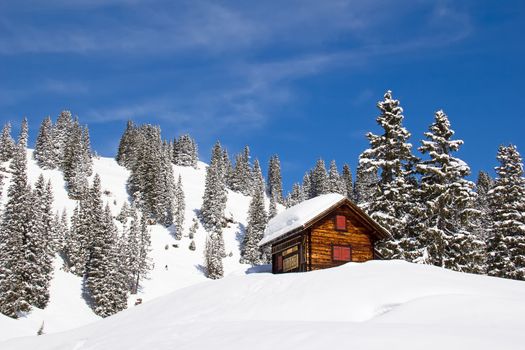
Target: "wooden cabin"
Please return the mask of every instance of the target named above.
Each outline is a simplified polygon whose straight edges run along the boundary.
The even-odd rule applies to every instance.
[[[341,195],[332,193],[316,197],[303,202],[280,213],[269,222],[259,246],[271,246],[272,258],[272,273],[302,272],[333,267],[349,262],[362,262],[374,259],[380,258],[375,250],[376,241],[391,238],[390,233],[378,224],[355,204]]]

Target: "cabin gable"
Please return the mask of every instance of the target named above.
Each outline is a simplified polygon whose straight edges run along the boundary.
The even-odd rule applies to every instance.
[[[308,262],[308,270],[316,270],[340,265],[349,261],[356,262],[362,262],[370,260],[374,258],[374,240],[372,234],[372,230],[359,219],[347,204],[344,204],[339,207],[331,211],[325,216],[311,226],[308,232],[308,246],[306,258]],[[346,222],[344,229],[341,225],[341,218]]]

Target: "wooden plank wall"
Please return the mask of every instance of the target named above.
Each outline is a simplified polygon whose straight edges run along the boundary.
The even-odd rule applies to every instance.
[[[357,220],[349,207],[345,205],[334,211],[324,219],[315,224],[311,229],[311,247],[306,250],[307,258],[311,263],[311,270],[327,268],[343,264],[343,262],[332,261],[332,245],[338,245],[351,246],[352,261],[361,262],[373,259],[373,243],[370,235],[372,232]],[[337,231],[335,227],[335,215],[345,215],[347,219],[347,232]],[[311,252],[311,257],[308,253]]]

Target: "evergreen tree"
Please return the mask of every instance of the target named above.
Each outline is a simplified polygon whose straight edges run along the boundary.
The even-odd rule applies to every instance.
[[[106,317],[121,311],[127,307],[127,295],[126,276],[123,270],[119,268],[120,263],[119,258],[119,253],[117,249],[117,231],[108,205],[103,209],[98,205],[102,202],[96,202],[93,208],[97,216],[102,215],[102,221],[98,223],[97,231],[92,237],[89,260],[86,269],[85,283],[93,310],[99,316]]]
[[[354,193],[354,187],[352,173],[348,164],[344,164],[343,167],[342,175],[342,179],[344,186],[345,195],[352,201],[356,201]]]
[[[302,194],[302,200],[306,200],[314,197],[312,194],[313,190],[312,179],[312,172],[310,171],[311,172],[306,172],[303,177],[303,180],[301,188]]]
[[[478,236],[485,241],[487,241],[489,234],[489,229],[491,226],[491,221],[489,199],[488,193],[492,188],[493,184],[493,180],[488,173],[484,171],[479,171],[476,183],[476,191],[477,195],[475,205],[476,209],[481,213],[478,218],[477,227]]]
[[[59,165],[62,169],[62,164],[64,160],[65,152],[66,147],[67,147],[70,134],[73,125],[73,121],[71,111],[65,110],[60,113],[54,126],[52,132],[53,136],[54,148],[54,156],[55,164]]]
[[[208,231],[217,233],[221,232],[227,198],[227,194],[224,179],[224,175],[222,172],[222,150],[218,140],[213,149],[211,162],[206,171],[205,189],[203,198],[203,202],[200,213],[203,226]]]
[[[237,155],[236,160],[235,166],[233,170],[232,178],[230,184],[230,188],[234,191],[236,191],[248,196],[251,195],[252,189],[253,179],[253,175],[252,170],[250,164],[250,151],[247,145],[242,153]]]
[[[304,199],[303,191],[302,191],[301,187],[298,183],[294,183],[292,187],[292,191],[291,192],[287,198],[286,203],[285,202],[287,208],[291,207],[302,202]]]
[[[262,251],[258,246],[259,241],[263,238],[264,230],[268,220],[265,208],[264,199],[264,183],[262,180],[262,173],[261,176],[256,176],[256,180],[252,200],[251,200],[248,212],[248,221],[241,251],[241,257],[240,262],[255,265],[264,261]],[[255,173],[260,172],[260,168],[256,159]]]
[[[272,196],[270,199],[270,202],[268,214],[268,219],[271,219],[277,215],[277,206],[275,197]]]
[[[212,232],[207,236],[205,250],[205,260],[206,276],[211,279],[218,279],[222,278],[224,274],[222,258],[221,249],[221,241],[222,237],[217,233]]]
[[[374,192],[378,190],[379,178],[377,172],[367,167],[359,165],[357,169],[356,180],[354,186],[354,196],[356,201],[360,206],[365,208],[369,206],[371,201],[374,197]]]
[[[346,185],[343,178],[339,174],[335,160],[331,160],[330,167],[327,182],[328,192],[334,193],[338,193],[346,196],[347,194]]]
[[[11,125],[8,121],[4,126],[1,133],[0,138],[0,161],[3,162],[10,160],[12,158],[16,148],[14,139],[11,136]]]
[[[488,192],[491,217],[492,221],[488,243],[488,275],[500,277],[525,280],[525,179],[523,175],[523,161],[515,145],[499,146],[497,158],[500,164],[496,169],[497,176],[492,189]]]
[[[310,180],[311,180],[310,189],[310,198],[316,197],[320,195],[325,194],[330,192],[328,181],[328,175],[326,169],[325,164],[323,159],[318,159],[315,167],[311,173]]]
[[[173,142],[173,161],[175,165],[184,166],[190,166],[196,168],[197,166],[198,159],[196,142],[187,134],[186,134],[179,137],[179,139]]]
[[[185,213],[185,198],[183,189],[181,176],[179,175],[177,183],[175,189],[175,201],[176,205],[174,214],[175,218],[174,222],[175,228],[175,238],[179,240],[182,238]]]
[[[282,179],[281,174],[280,161],[278,155],[273,155],[270,159],[269,163],[268,172],[267,188],[268,194],[270,198],[274,198],[277,202],[282,204],[283,201]]]
[[[135,161],[136,151],[135,147],[139,146],[137,143],[137,130],[131,120],[127,121],[127,126],[120,140],[116,160],[118,164],[129,168]]]
[[[189,237],[190,239],[194,239],[194,237],[199,227],[198,221],[196,217],[193,217],[192,221],[192,225],[189,230]]]
[[[29,311],[33,298],[30,281],[31,275],[30,266],[27,262],[28,258],[26,248],[30,239],[31,221],[30,213],[31,201],[31,193],[27,178],[26,151],[21,137],[21,142],[16,146],[10,168],[12,179],[8,191],[8,199],[3,214],[2,226],[0,232],[0,312],[10,317],[17,318],[21,312]]]
[[[478,239],[474,233],[474,221],[478,214],[474,207],[475,196],[473,183],[464,178],[470,174],[470,169],[466,163],[451,154],[458,151],[464,141],[451,139],[454,134],[447,116],[442,110],[435,112],[435,121],[425,134],[426,140],[422,141],[422,146],[418,149],[424,154],[428,154],[431,158],[416,165],[416,169],[421,175],[421,185],[420,196],[425,209],[414,216],[419,225],[424,224],[424,228],[418,228],[419,238],[425,251],[423,254],[425,262],[439,266],[467,272],[481,272],[483,268],[484,245],[482,240]]]
[[[74,199],[78,199],[82,197],[87,189],[88,185],[87,176],[89,175],[88,166],[85,162],[85,158],[82,131],[77,119],[69,127],[69,134],[64,145],[61,166],[69,196]]]
[[[382,243],[379,247],[380,253],[387,258],[402,258],[403,254],[401,246],[407,235],[406,225],[410,220],[409,212],[415,188],[415,183],[411,178],[413,164],[416,160],[411,151],[411,144],[407,142],[411,134],[402,126],[403,112],[398,100],[393,99],[391,92],[387,91],[383,101],[378,102],[377,106],[381,114],[376,118],[377,122],[383,129],[383,135],[376,135],[372,133],[366,134],[371,146],[361,154],[359,163],[362,170],[368,173],[379,173],[378,191],[373,191],[369,202],[362,202],[362,206],[371,216],[376,221],[391,232],[393,239]]]
[[[31,272],[31,283],[32,304],[40,308],[45,308],[49,301],[49,287],[52,276],[53,268],[53,260],[54,254],[52,241],[53,231],[53,216],[52,209],[53,197],[51,185],[45,182],[44,178],[41,174],[37,181],[32,195],[31,218],[31,225],[29,233],[29,238],[26,243],[26,262]]]
[[[56,168],[54,152],[53,127],[52,122],[50,117],[46,117],[43,121],[40,127],[39,133],[36,142],[34,154],[34,157],[40,167],[44,169],[52,169]]]

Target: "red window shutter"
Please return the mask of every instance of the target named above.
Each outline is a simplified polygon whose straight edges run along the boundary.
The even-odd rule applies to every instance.
[[[342,215],[337,215],[336,218],[336,228],[337,230],[341,230],[346,231],[346,217]]]
[[[350,247],[341,247],[341,260],[344,261],[351,261],[351,252]]]
[[[333,246],[333,260],[341,260],[341,247],[337,246]]]

